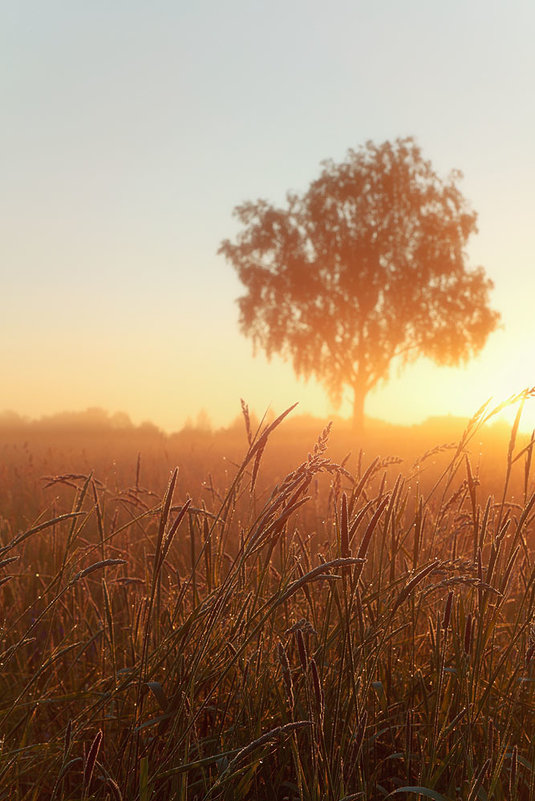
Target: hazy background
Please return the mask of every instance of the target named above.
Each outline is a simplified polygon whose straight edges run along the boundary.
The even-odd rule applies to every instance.
[[[215,254],[222,238],[235,234],[232,207],[246,199],[282,201],[288,188],[302,192],[317,175],[322,158],[342,159],[348,147],[412,134],[441,175],[456,167],[466,174],[461,188],[478,212],[480,232],[469,250],[472,264],[483,264],[495,284],[492,304],[503,313],[503,329],[492,335],[483,353],[465,369],[436,368],[424,360],[367,398],[367,414],[396,422],[414,422],[435,414],[471,415],[490,394],[499,400],[535,382],[534,241],[533,209],[535,117],[533,100],[535,5],[526,1],[454,0],[446,5],[426,0],[355,1],[253,0],[178,2],[19,0],[1,3],[0,58],[2,180],[0,184],[1,215],[0,407],[33,416],[94,406],[126,411],[136,423],[145,418],[174,431],[204,408],[215,425],[225,424],[238,414],[241,395],[260,413],[270,404],[278,411],[299,399],[301,411],[326,416],[333,412],[321,385],[297,383],[289,365],[252,356],[251,344],[238,333],[236,299],[242,290],[229,264]],[[535,409],[526,409],[523,425],[535,425]],[[339,411],[350,414],[349,401]]]

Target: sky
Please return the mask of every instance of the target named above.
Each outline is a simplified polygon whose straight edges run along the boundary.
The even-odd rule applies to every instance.
[[[239,331],[237,299],[243,290],[231,266],[217,252],[221,240],[238,233],[231,210],[242,201],[260,198],[281,204],[288,190],[305,191],[325,159],[343,160],[349,147],[412,135],[442,177],[455,167],[465,174],[460,188],[478,214],[479,233],[469,243],[469,265],[482,265],[495,285],[491,303],[502,313],[502,327],[490,337],[483,351],[465,367],[443,368],[422,359],[368,395],[367,415],[405,425],[442,414],[471,416],[490,395],[499,401],[535,383],[535,238],[533,188],[535,184],[535,105],[533,101],[535,6],[530,0],[451,0],[448,4],[425,0],[269,0],[159,0],[149,3],[138,0],[0,0],[0,71],[2,179],[0,183],[0,370],[0,407],[32,417],[95,406],[128,412],[134,422],[149,420],[172,432],[205,410],[215,426],[228,424],[239,414],[241,396],[260,415],[269,407],[278,412],[299,400],[299,411],[323,417],[351,412],[350,396],[335,410],[320,382],[296,380],[290,365],[276,358],[268,362]],[[535,403],[524,411],[524,427],[535,427]]]

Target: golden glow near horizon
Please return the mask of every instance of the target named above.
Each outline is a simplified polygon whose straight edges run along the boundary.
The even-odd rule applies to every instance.
[[[167,430],[176,430],[204,408],[216,427],[238,416],[242,396],[259,415],[269,406],[278,411],[299,400],[299,411],[323,417],[352,412],[349,398],[335,411],[320,384],[296,382],[290,366],[252,354],[251,344],[238,333],[236,299],[242,290],[230,266],[216,254],[220,241],[237,230],[230,213],[237,203],[262,196],[279,203],[289,189],[305,190],[324,158],[341,159],[349,146],[412,134],[441,176],[456,167],[466,174],[460,188],[479,214],[479,234],[471,241],[470,263],[483,265],[496,286],[491,302],[502,314],[503,328],[491,336],[483,352],[464,368],[438,368],[422,360],[367,397],[367,415],[403,424],[445,414],[471,416],[490,395],[499,401],[535,383],[534,242],[531,207],[535,168],[532,152],[535,112],[529,101],[535,57],[531,42],[535,8],[518,0],[502,7],[456,0],[444,7],[419,0],[408,8],[391,0],[371,7],[338,0],[326,10],[323,3],[219,4],[214,1],[186,9],[168,3],[154,10],[138,0],[106,7],[8,3],[2,35],[5,68],[0,76],[6,122],[0,133],[6,163],[3,178],[0,350],[2,373],[0,407],[33,417],[94,406],[126,411],[136,423],[148,419]],[[535,403],[526,404],[522,428],[535,428]]]

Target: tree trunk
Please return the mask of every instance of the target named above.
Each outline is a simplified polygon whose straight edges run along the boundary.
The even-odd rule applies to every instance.
[[[361,383],[356,383],[353,388],[354,395],[353,406],[353,430],[355,433],[362,434],[364,430],[364,409],[366,393],[365,387]]]

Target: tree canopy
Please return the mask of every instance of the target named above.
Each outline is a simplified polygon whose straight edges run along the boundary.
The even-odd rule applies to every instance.
[[[499,314],[489,306],[489,293],[493,286],[482,267],[467,267],[466,243],[476,229],[476,216],[457,186],[462,174],[455,170],[444,180],[440,179],[411,137],[375,145],[372,141],[357,150],[349,150],[344,162],[324,161],[321,173],[304,194],[288,193],[286,206],[280,209],[264,200],[242,203],[233,212],[243,226],[233,242],[224,239],[219,250],[233,265],[247,292],[239,300],[241,330],[270,356],[275,353],[292,360],[296,375],[317,377],[325,385],[334,403],[339,403],[345,386],[352,389],[355,427],[363,428],[365,395],[381,381],[388,379],[393,362],[402,365],[424,355],[439,364],[457,365],[479,352],[499,321]]]

